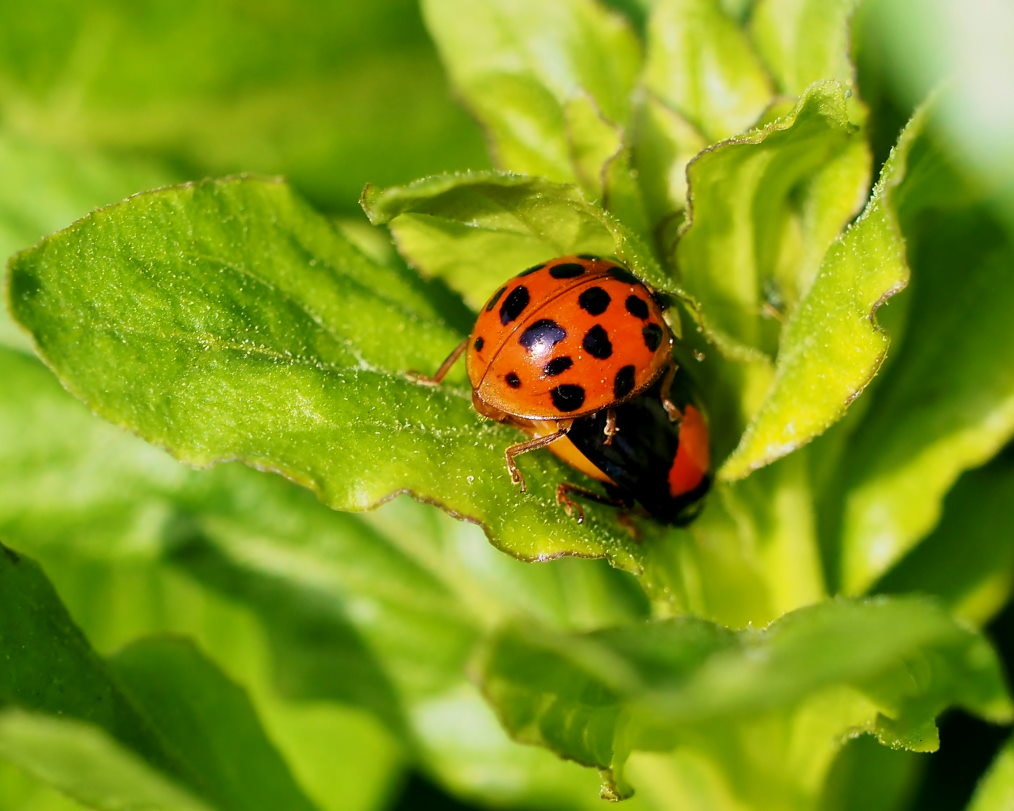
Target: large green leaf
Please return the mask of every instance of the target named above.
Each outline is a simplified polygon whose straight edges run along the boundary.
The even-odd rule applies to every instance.
[[[1012,709],[997,661],[986,640],[953,621],[934,602],[920,598],[858,602],[835,601],[792,612],[764,630],[729,631],[694,618],[644,624],[579,636],[564,636],[529,625],[508,626],[492,639],[479,664],[481,684],[505,725],[519,740],[547,747],[587,765],[608,770],[607,790],[623,793],[622,766],[630,750],[689,749],[721,771],[732,795],[763,807],[808,808],[845,733],[870,732],[887,745],[923,751],[936,747],[935,715],[954,704],[998,721],[1011,718]]]
[[[581,178],[580,165],[571,165],[577,143],[588,132],[586,123],[569,116],[568,105],[584,96],[610,124],[624,124],[639,58],[636,39],[623,20],[591,0],[559,0],[549,3],[532,0],[489,0],[480,4],[466,0],[425,0],[423,7],[427,23],[453,81],[470,109],[486,129],[494,157],[501,168],[543,176],[556,181],[573,181]]]
[[[715,0],[662,0],[653,6],[648,26],[648,45],[644,77],[644,85],[695,126],[710,143],[741,133],[755,124],[772,100],[773,92],[771,81],[744,31],[724,13]]]
[[[262,732],[245,695],[187,643],[167,639],[141,642],[106,663],[92,651],[36,565],[4,547],[0,549],[0,612],[7,619],[0,629],[0,646],[7,662],[0,676],[0,753],[26,770],[97,808],[121,808],[124,803],[170,809],[244,809],[268,806],[300,809],[313,807],[293,782],[291,775]],[[240,774],[230,764],[237,758],[256,767]],[[181,707],[214,706],[214,712],[183,713]],[[157,680],[136,676],[157,671]]]
[[[413,382],[409,369],[432,369],[461,338],[438,314],[422,283],[411,274],[372,263],[279,183],[242,178],[177,187],[139,196],[94,214],[12,260],[9,292],[14,315],[31,330],[42,355],[73,391],[101,415],[136,432],[193,465],[235,460],[282,474],[314,490],[328,505],[349,509],[369,508],[396,492],[407,491],[485,525],[495,544],[524,559],[545,559],[563,555],[608,556],[619,566],[636,568],[635,546],[613,523],[594,516],[580,526],[555,505],[555,484],[566,475],[563,465],[539,453],[524,461],[530,485],[528,494],[517,493],[504,468],[503,449],[519,437],[516,431],[479,419],[461,386],[428,387]]]
[[[737,479],[805,444],[833,424],[870,382],[883,361],[890,340],[875,320],[878,308],[907,284],[909,275],[895,197],[901,193],[908,168],[909,155],[915,151],[925,123],[925,111],[911,120],[886,164],[864,212],[829,249],[816,276],[784,328],[771,387],[733,454],[726,460],[720,473],[726,479]]]

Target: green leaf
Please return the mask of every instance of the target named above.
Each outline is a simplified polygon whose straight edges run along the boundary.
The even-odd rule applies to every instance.
[[[479,4],[465,0],[427,0],[423,4],[427,25],[439,48],[444,63],[462,98],[486,130],[498,166],[559,181],[574,181],[580,176],[571,164],[571,142],[566,110],[570,103],[585,96],[609,123],[624,124],[639,60],[637,41],[623,19],[590,0],[559,0],[548,4],[537,0],[491,0]]]
[[[292,809],[313,808],[297,788],[283,762],[264,737],[245,695],[191,647],[179,641],[150,639],[106,663],[94,653],[35,564],[4,547],[0,549],[0,614],[11,619],[0,628],[0,649],[5,651],[6,665],[0,676],[0,754],[96,808],[120,808],[124,802],[168,808],[249,808],[262,802]],[[215,713],[187,715],[181,710],[190,702],[215,706]],[[230,765],[233,758],[258,766],[240,776]],[[136,683],[135,674],[157,670],[159,680]],[[229,759],[213,753],[224,745],[232,747]]]
[[[648,47],[644,78],[645,86],[695,126],[709,142],[719,141],[742,132],[755,124],[773,97],[771,82],[744,31],[720,9],[716,0],[662,0],[654,5],[648,27]]]
[[[528,494],[517,493],[504,468],[503,449],[517,440],[517,431],[479,419],[461,386],[420,386],[407,375],[409,369],[432,369],[461,338],[440,316],[420,280],[409,273],[373,264],[279,183],[244,179],[176,187],[139,196],[94,214],[12,260],[9,292],[14,315],[31,330],[41,354],[59,373],[64,384],[101,415],[198,466],[232,459],[282,474],[314,490],[330,506],[355,510],[369,507],[402,490],[483,524],[497,545],[524,559],[545,559],[567,554],[610,557],[619,567],[636,568],[636,549],[630,539],[596,516],[581,527],[555,505],[555,484],[566,476],[564,466],[542,454],[525,461],[530,487]]]
[[[784,328],[773,383],[733,454],[726,460],[719,474],[726,479],[740,478],[805,444],[833,424],[870,382],[883,361],[890,340],[875,321],[875,313],[886,300],[907,286],[909,273],[895,199],[904,189],[909,156],[917,147],[925,122],[925,112],[916,115],[902,134],[862,214],[829,249],[816,276]]]
[[[977,625],[983,625],[1004,607],[1014,588],[1014,547],[1003,534],[1009,515],[1008,495],[1014,491],[1014,464],[1002,457],[985,467],[966,473],[946,495],[940,522],[932,531],[872,584],[869,590],[881,593],[902,593],[916,591],[932,594],[943,602],[951,612]]]
[[[1014,323],[1009,315],[1014,309],[1014,244],[983,206],[971,206],[966,209],[927,215],[908,228],[913,274],[905,335],[850,441],[842,464],[844,497],[841,527],[842,587],[851,593],[862,591],[938,523],[943,498],[962,472],[987,462],[1014,436],[1014,372],[1007,347],[1014,346]],[[954,277],[960,267],[960,284]]]
[[[856,0],[766,0],[757,5],[750,24],[750,33],[761,56],[777,82],[779,91],[788,95],[800,95],[814,82],[833,79],[846,83],[854,83],[854,72],[850,59],[850,19],[857,5]]]
[[[426,178],[405,186],[382,189],[368,187],[363,194],[363,206],[372,223],[389,225],[402,255],[425,274],[446,279],[473,309],[480,307],[502,281],[541,261],[571,253],[595,253],[615,257],[655,288],[675,293],[672,281],[665,275],[642,240],[601,208],[587,201],[576,187],[513,174],[479,172]]]
[[[979,783],[967,811],[1002,811],[1014,806],[1014,738],[1011,738],[1001,750],[985,775]]]
[[[831,81],[813,86],[792,111],[757,130],[701,153],[688,167],[691,217],[677,248],[675,260],[687,292],[697,300],[698,318],[725,354],[744,361],[766,362],[778,346],[780,327],[777,319],[764,316],[770,306],[790,317],[808,287],[828,247],[858,207],[865,192],[869,155],[854,119],[845,87]]]
[[[846,733],[871,732],[884,744],[922,751],[936,747],[934,719],[946,706],[958,705],[995,720],[1010,719],[1012,709],[995,656],[985,639],[951,620],[934,602],[919,598],[857,602],[833,601],[790,613],[764,630],[729,631],[693,618],[643,624],[578,636],[551,633],[530,624],[508,626],[493,638],[478,664],[482,687],[512,736],[604,770],[616,791],[623,791],[622,765],[631,749],[665,750],[685,746],[722,771],[730,789],[768,808],[821,789],[823,776]],[[743,750],[756,753],[748,763],[742,757]],[[796,746],[805,733],[806,750]]]

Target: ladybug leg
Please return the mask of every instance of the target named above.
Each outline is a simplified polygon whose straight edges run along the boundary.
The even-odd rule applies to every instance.
[[[416,372],[410,371],[406,374],[415,382],[421,384],[435,386],[439,384],[456,362],[463,352],[467,344],[467,339],[456,346],[445,359],[432,377]]]
[[[614,437],[618,430],[616,422],[616,416],[615,409],[609,408],[606,413],[606,420],[603,432],[605,437],[604,442],[605,445],[611,445]]]
[[[660,401],[670,421],[675,422],[682,418],[682,414],[669,397],[669,393],[678,367],[675,363],[670,363],[663,376],[660,391]]]
[[[544,447],[564,437],[570,429],[573,422],[573,420],[560,423],[558,430],[553,433],[510,446],[505,451],[506,463],[513,482],[519,485],[522,493],[526,491],[526,486],[524,478],[515,461],[515,457],[521,454]]]
[[[569,483],[562,483],[557,486],[556,495],[556,502],[562,506],[568,515],[574,517],[579,524],[584,522],[585,515],[583,509],[569,496],[572,494],[585,500],[622,509],[630,507],[631,503],[628,499],[601,494],[581,486]],[[627,530],[636,534],[636,530],[626,512],[619,512],[618,519]]]

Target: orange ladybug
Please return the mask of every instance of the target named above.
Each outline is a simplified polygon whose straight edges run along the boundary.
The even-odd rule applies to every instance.
[[[618,432],[625,433],[624,452],[630,457],[631,442],[657,441],[662,434],[654,409],[667,425],[685,423],[683,448],[693,447],[685,429],[701,415],[692,406],[682,412],[669,396],[676,370],[672,356],[673,336],[652,293],[630,271],[611,260],[584,254],[557,258],[525,270],[496,291],[481,310],[470,336],[450,354],[429,382],[439,383],[464,351],[475,408],[485,416],[517,426],[533,437],[505,449],[508,472],[524,492],[526,483],[514,459],[522,453],[547,446],[575,468],[615,488],[626,489],[602,466],[621,446],[612,447]],[[693,456],[702,476],[686,475],[687,463],[681,463],[675,486],[681,493],[697,490],[707,474],[707,435],[704,427],[703,456],[699,450]],[[595,494],[572,485],[561,485],[556,497],[570,511],[575,506],[566,493],[575,492],[601,500]],[[632,458],[621,464],[636,477],[640,475]],[[580,444],[566,439],[576,426]],[[668,432],[679,446],[680,428]],[[671,455],[663,479],[676,463]],[[638,424],[651,425],[650,436]],[[701,430],[693,429],[699,447]],[[608,503],[620,503],[615,495]]]

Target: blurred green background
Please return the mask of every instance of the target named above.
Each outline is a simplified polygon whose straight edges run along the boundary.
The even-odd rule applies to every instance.
[[[1,0],[0,17],[0,253],[5,257],[93,209],[142,189],[209,176],[246,172],[284,175],[313,203],[339,220],[369,248],[395,261],[385,238],[372,233],[356,203],[364,183],[395,184],[437,172],[490,166],[481,132],[454,99],[413,0],[290,2],[279,0],[180,2],[176,0],[37,0],[30,4]],[[999,208],[1014,232],[1014,37],[1014,4],[1000,0],[884,0],[863,5],[855,31],[861,93],[877,112],[874,141],[882,161],[912,109],[941,79],[956,82],[962,92],[949,94],[944,116],[955,150],[972,173],[996,188]],[[955,711],[941,723],[942,751],[920,762],[921,772],[910,791],[912,809],[960,808],[1006,734]],[[468,809],[420,776],[391,767],[403,757],[372,720],[351,710],[341,721],[373,755],[376,776],[364,772],[354,807]],[[989,627],[1010,672],[1014,672],[1014,610],[1009,606]],[[613,0],[613,5],[641,22],[651,0]],[[4,316],[0,316],[0,342],[24,350],[26,343]],[[144,592],[144,581],[128,573],[119,587]],[[16,513],[0,515],[0,537],[17,524]],[[308,734],[327,735],[327,726],[307,720]],[[79,617],[101,651],[104,638]],[[0,783],[13,793],[18,779],[7,774]],[[57,584],[72,593],[70,580]]]

